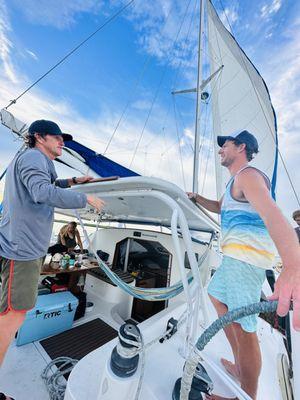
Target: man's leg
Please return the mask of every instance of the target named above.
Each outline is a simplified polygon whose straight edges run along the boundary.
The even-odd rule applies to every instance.
[[[256,399],[258,386],[259,374],[260,376],[262,362],[261,361],[261,353],[257,336],[256,332],[245,332],[240,324],[235,323],[233,327],[237,339],[238,345],[238,358],[240,377],[241,387],[252,399]]]
[[[253,399],[256,399],[258,384],[258,380],[261,369],[261,355],[257,336],[255,332],[247,332],[243,330],[240,324],[236,323],[232,323],[224,329],[234,354],[235,362],[235,366],[226,360],[222,360],[223,364],[230,373],[238,377],[240,381],[242,389]],[[219,316],[224,315],[227,311],[227,306],[212,296],[210,297]],[[208,398],[217,400],[223,397],[213,396]]]
[[[26,313],[22,312],[12,311],[8,311],[6,314],[0,315],[0,366],[1,366],[8,348],[10,344],[14,338],[17,331],[22,324],[24,320]]]
[[[235,332],[237,338],[238,346],[238,359],[241,387],[251,398],[251,399],[255,400],[257,395],[258,383],[260,373],[261,369],[261,355],[258,340],[256,333],[250,333],[243,330],[239,324],[234,324],[233,328]],[[213,395],[205,397],[210,400],[226,400],[225,398],[220,396]]]
[[[231,324],[223,329],[229,342],[234,356],[234,363],[224,359],[221,359],[221,361],[224,366],[229,373],[238,379],[240,379],[239,363],[238,358],[238,345],[237,340],[233,326],[235,324]],[[226,305],[222,303],[213,296],[209,295],[210,298],[216,310],[219,317],[223,316],[223,315],[229,311]]]

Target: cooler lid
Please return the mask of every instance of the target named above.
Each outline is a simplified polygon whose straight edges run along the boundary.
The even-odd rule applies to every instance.
[[[35,307],[27,312],[27,316],[35,316],[37,310],[42,311],[48,311],[52,309],[63,309],[67,307],[70,303],[73,309],[75,307],[78,305],[78,300],[70,291],[64,291],[66,292],[61,292],[42,295],[37,296],[37,301]]]

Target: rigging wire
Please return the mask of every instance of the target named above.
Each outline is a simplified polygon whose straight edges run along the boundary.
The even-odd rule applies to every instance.
[[[207,167],[209,151],[209,141],[207,137],[207,131],[209,112],[209,106],[210,98],[209,96],[208,101],[204,101],[205,106],[204,117],[202,111],[201,126],[201,131],[199,151],[200,167],[199,169],[201,176],[202,181],[205,182],[206,178]],[[203,40],[202,51],[203,63],[205,66],[205,56],[209,57],[208,56],[207,47],[205,40]],[[205,170],[203,175],[202,170]],[[210,82],[208,86],[211,86]],[[203,165],[207,165],[204,167],[203,169]],[[219,73],[217,77],[218,80]],[[209,74],[210,76],[210,71]],[[208,69],[209,72],[209,68]]]
[[[213,137],[212,133],[212,129],[211,129],[207,137],[206,136],[207,142],[206,148],[204,148],[202,157],[201,158],[201,168],[203,163],[204,166],[203,169],[202,187],[201,192],[202,196],[203,195],[206,182],[208,165],[211,153],[211,146]],[[206,108],[205,116],[205,120],[204,124],[205,128],[204,137],[206,133],[207,122],[208,118],[208,105]],[[204,147],[204,142],[203,145]]]
[[[171,106],[171,102],[170,102],[166,113],[165,114],[163,127],[162,129],[163,133],[164,145],[164,149],[161,153],[160,162],[159,160],[158,170],[160,170],[160,166],[162,161],[162,159],[167,152],[176,144],[176,141],[168,148],[167,149],[166,138],[165,123],[170,111]],[[187,32],[183,44],[183,51],[185,51],[188,47],[187,43],[189,38],[194,18],[196,11],[197,0],[195,0],[193,9]],[[176,87],[176,84],[182,64],[182,59],[181,59],[176,70],[175,77],[174,76],[172,87]],[[183,128],[184,128],[184,124],[182,120],[182,115],[181,117],[180,111],[177,106],[176,111],[177,109],[177,114],[180,117]],[[169,155],[167,155],[167,162],[170,172],[173,171],[170,165]],[[183,133],[178,140],[180,143],[181,139],[186,135]],[[188,9],[190,4],[189,2]],[[183,97],[185,96],[180,96]]]
[[[162,130],[163,134],[164,147],[162,152],[160,154],[160,158],[157,170],[159,171],[163,156],[178,142],[175,141],[172,145],[167,148],[166,137],[166,132],[165,128],[166,121],[170,111],[171,106],[171,102],[170,102],[167,110],[164,117],[164,121]],[[187,44],[189,36],[191,31],[192,25],[196,11],[197,0],[195,0],[193,10],[191,16],[190,22],[188,28],[183,44],[183,51],[187,49],[188,48]],[[175,76],[173,82],[172,87],[175,87],[182,64],[182,60],[181,59],[176,70]],[[168,154],[167,156],[167,162],[170,172],[173,172],[173,170],[170,166],[170,162]],[[180,136],[179,141],[185,136],[184,133]],[[181,117],[180,111],[177,107],[177,112],[180,117]],[[147,145],[147,147],[148,147],[151,142],[150,141]],[[182,125],[184,128],[184,124],[182,121]],[[189,2],[188,7],[188,9],[190,4]],[[184,97],[186,96],[182,96],[180,97]]]
[[[138,141],[136,146],[134,150],[133,156],[130,163],[129,168],[131,168],[133,162],[135,157],[144,133],[146,127],[154,106],[154,104],[157,98],[163,81],[165,76],[168,64],[172,57],[168,56],[166,61],[163,73],[162,74],[158,87],[156,91],[150,107],[142,130]],[[180,26],[177,32],[172,48],[174,48],[177,41],[186,17],[191,0],[189,0],[183,17],[181,21]]]
[[[174,111],[175,123],[176,130],[178,141],[178,145],[180,160],[182,175],[183,183],[185,192],[186,191],[187,191],[186,187],[186,183],[184,173],[183,163],[182,156],[182,151],[180,143],[178,127],[178,123],[177,119],[176,108],[175,98],[173,96],[173,107]]]
[[[190,20],[188,29],[183,44],[183,56],[184,54],[184,50],[185,52],[188,48],[188,38],[190,37],[191,29],[192,28],[194,19],[195,19],[196,9],[198,1],[199,0],[195,0],[193,9]],[[181,59],[177,68],[173,83],[173,87],[176,87],[177,82],[180,70],[181,70],[182,63],[182,59]],[[182,72],[182,76],[185,70],[184,67],[181,72]]]
[[[181,139],[185,137],[185,131],[184,133],[185,126],[183,122],[183,119],[180,110],[177,106],[175,110],[175,105],[178,105],[177,104],[174,99],[175,99],[175,95],[173,93],[173,101],[175,117],[177,135],[178,139],[178,143],[180,147],[180,143]],[[188,48],[188,40],[190,36],[193,23],[195,18],[198,0],[195,0],[194,5],[189,24],[185,39],[183,44],[183,48],[185,52]],[[181,72],[183,76],[183,73],[185,69],[181,69],[182,63],[182,59],[181,59],[176,72],[173,83],[173,87],[176,87],[179,75],[180,71]],[[179,137],[177,121],[177,115],[178,115],[182,124],[183,132],[183,134]],[[173,146],[172,144],[169,149],[164,152],[164,155]],[[180,156],[181,154],[181,149],[179,146]],[[184,180],[184,185],[186,191],[186,185]],[[183,165],[182,167],[182,174],[183,172]],[[180,98],[184,97],[186,96],[180,96],[182,97]],[[173,143],[176,144],[176,142]]]
[[[183,117],[179,108],[177,104],[177,116],[178,114],[182,127],[183,132],[186,128],[185,126]],[[188,144],[190,148],[192,154],[194,151],[194,146],[189,142]],[[181,139],[186,136],[186,135],[187,134],[183,133],[180,138]]]
[[[207,177],[207,173],[209,161],[211,157],[211,152],[210,150],[211,146],[208,146],[207,150],[207,154],[205,166],[203,181],[201,192],[201,196],[202,195],[204,194],[204,190],[206,183]],[[209,144],[212,144],[213,138],[213,132],[211,129],[210,132],[208,140]]]
[[[162,147],[165,149],[167,148],[166,133],[166,121],[170,111],[171,105],[171,103],[169,103],[169,105],[164,117],[164,121],[162,126],[163,142],[164,146]],[[163,152],[161,152],[158,166],[157,171],[161,171],[161,169],[160,167],[162,162],[163,156]],[[166,161],[170,174],[171,174],[173,170],[172,170],[170,162],[169,157],[167,157]]]
[[[150,107],[148,111],[147,116],[140,135],[132,156],[129,166],[129,168],[131,168],[134,160],[141,141],[143,136],[148,122],[150,117],[155,103],[158,96],[159,92],[160,89],[166,73],[166,68],[165,68],[163,73],[159,82],[159,84],[151,103]]]
[[[202,126],[204,126],[204,129],[201,130],[201,134],[199,150],[200,166],[199,171],[200,169],[200,174],[202,170],[202,165],[204,161],[205,147],[205,142],[206,136],[205,138],[207,125],[208,115],[208,108],[206,105],[204,115],[204,122],[202,117],[203,124],[202,122]],[[200,157],[201,154],[201,159]]]
[[[266,122],[269,128],[269,130],[273,139],[280,158],[284,168],[286,174],[290,184],[297,203],[300,208],[300,200],[293,183],[289,172],[287,166],[285,162],[282,154],[278,146],[278,143],[273,133],[264,109],[262,106],[261,101],[259,97],[255,86],[248,70],[247,64],[246,63],[243,57],[241,57],[241,59],[247,72],[252,85],[256,96],[259,103]],[[225,16],[232,35],[234,36],[233,30],[226,12],[223,4],[222,0],[219,0]],[[272,108],[274,113],[274,118],[275,116],[275,112],[273,108],[272,106]],[[261,79],[264,81],[262,77]]]
[[[182,49],[183,47],[183,54],[184,56],[184,52],[187,48],[187,42],[188,38],[190,35],[192,24],[196,10],[196,7],[198,0],[195,0],[195,2],[192,14],[191,13],[191,18],[187,32],[186,36],[183,42]],[[171,86],[172,87],[174,88],[176,86],[176,82],[178,78],[179,73],[181,68],[182,63],[182,59],[181,59],[176,70],[175,76],[173,82]],[[163,130],[164,129],[164,125],[167,117],[169,113],[171,106],[171,102],[170,102],[166,113],[165,114],[163,126]],[[147,144],[148,147],[152,140]],[[188,9],[190,4],[189,2]],[[180,97],[184,97],[186,96],[182,96]],[[186,98],[188,98],[187,95]]]
[[[204,176],[201,193],[203,196],[204,192],[204,188],[206,183],[207,173],[208,163],[211,156],[210,150],[210,146],[208,146],[208,155],[206,161]],[[216,86],[217,88],[218,83],[220,83],[220,79],[222,71],[218,74],[216,80],[214,80],[211,84],[211,86],[210,99],[212,95],[216,90]],[[208,140],[210,141],[208,142],[212,144],[213,147],[213,129],[210,129],[209,139]]]
[[[23,95],[29,91],[38,83],[44,78],[48,75],[68,58],[74,53],[90,39],[95,35],[124,11],[136,0],[130,0],[127,4],[120,9],[114,14],[110,17],[96,30],[69,52],[44,74],[34,82],[24,91],[16,98],[10,101],[10,102],[5,108],[6,110],[12,105],[16,103]]]
[[[220,164],[217,164],[217,152],[215,144],[214,143],[214,147],[215,169],[215,188],[217,197],[221,195],[220,192],[221,185],[222,183],[220,178],[221,174],[221,168]],[[210,46],[209,51],[210,49],[210,53],[214,53],[214,55],[215,59],[219,61],[221,65],[225,65],[223,60],[219,42],[218,35],[216,35],[216,40],[218,48],[219,54]],[[213,106],[212,111],[212,118],[213,124],[214,126],[214,121],[216,121],[218,117],[216,109],[215,110]],[[216,87],[218,81],[218,89],[220,89],[221,82],[221,78],[217,81],[216,82]],[[208,44],[208,48],[209,46],[209,39],[207,35],[206,37]],[[218,77],[219,79],[223,71],[222,69],[219,75],[218,73]],[[215,26],[214,29],[216,30]]]
[[[128,108],[131,103],[132,99],[136,92],[141,82],[145,72],[152,58],[152,54],[149,54],[145,61],[140,74],[133,88],[133,90],[130,98],[127,102],[114,129],[112,134],[103,153],[103,155],[105,155],[123,119],[126,113]],[[162,35],[165,29],[171,13],[172,9],[172,7],[170,7],[170,9],[165,19],[165,22],[161,30],[161,35]]]

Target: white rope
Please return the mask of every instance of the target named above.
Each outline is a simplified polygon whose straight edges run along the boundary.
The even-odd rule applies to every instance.
[[[64,377],[65,374],[71,372],[74,367],[78,361],[69,357],[58,357],[50,362],[45,368],[42,373],[41,376],[47,388],[49,394],[50,400],[63,400],[64,398],[66,387],[66,381]],[[53,374],[52,367],[56,367],[56,371]],[[58,368],[57,364],[59,363],[63,363]]]

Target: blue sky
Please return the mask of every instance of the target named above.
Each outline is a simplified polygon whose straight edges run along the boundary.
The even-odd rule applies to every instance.
[[[71,132],[79,140],[101,153],[105,150],[124,108],[128,105],[125,115],[107,150],[106,155],[143,174],[157,176],[171,180],[190,190],[192,162],[192,137],[195,102],[191,95],[176,100],[176,110],[170,94],[171,90],[194,87],[196,79],[196,44],[197,34],[195,0],[153,0],[149,2],[136,0],[134,6],[130,6],[123,15],[119,16],[29,93],[24,96],[8,110],[27,123],[39,118],[53,119],[59,123],[64,131]],[[64,55],[97,28],[126,2],[119,0],[50,0],[1,0],[0,9],[0,108],[4,107]],[[225,11],[236,38],[266,80],[278,118],[279,135],[282,152],[298,193],[300,192],[299,166],[300,120],[300,3],[292,0],[221,0],[215,0],[214,4],[226,25]],[[5,167],[20,144],[5,128],[0,127],[0,170]],[[278,201],[287,216],[297,207],[280,163],[278,190]],[[154,97],[156,97],[151,114],[145,127],[145,122]],[[140,142],[136,156],[132,158],[139,138]],[[177,126],[173,119],[175,111],[177,118]],[[63,175],[72,172],[60,170]],[[180,140],[180,153],[177,147]]]

